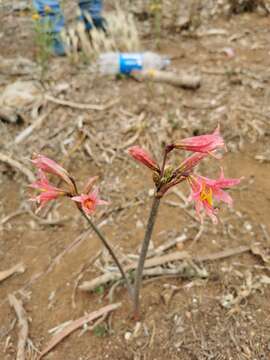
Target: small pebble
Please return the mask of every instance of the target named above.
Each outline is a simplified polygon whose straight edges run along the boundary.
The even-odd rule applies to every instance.
[[[148,192],[149,197],[153,197],[155,193],[155,189],[150,189]]]
[[[132,335],[132,333],[130,332],[126,332],[124,335],[125,340],[128,341],[131,339]]]
[[[144,225],[142,221],[141,220],[137,220],[136,224],[136,228],[140,229],[144,227]]]

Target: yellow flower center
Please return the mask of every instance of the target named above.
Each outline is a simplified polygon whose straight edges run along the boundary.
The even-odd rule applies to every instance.
[[[201,202],[202,201],[206,201],[211,207],[213,203],[213,192],[211,188],[206,186],[205,182],[204,184],[203,182],[202,189],[200,195]]]
[[[89,209],[92,209],[94,202],[90,199],[88,199],[84,201],[84,205],[87,209],[91,210]]]

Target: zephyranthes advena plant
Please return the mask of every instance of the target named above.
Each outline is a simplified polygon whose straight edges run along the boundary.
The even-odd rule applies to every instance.
[[[49,201],[57,199],[64,196],[72,200],[76,204],[77,208],[100,239],[112,257],[122,276],[125,280],[130,296],[132,296],[132,290],[129,279],[124,271],[122,266],[110,245],[104,236],[93,222],[89,216],[93,214],[98,205],[104,205],[108,203],[99,198],[98,188],[93,186],[99,177],[90,177],[83,189],[82,193],[79,193],[75,180],[71,176],[64,168],[53,160],[45,156],[39,154],[34,156],[33,163],[38,168],[38,179],[29,186],[37,190],[41,193],[29,200],[37,202],[38,205],[37,212]],[[64,188],[59,188],[50,183],[45,173],[53,174],[65,183]]]
[[[173,187],[185,181],[190,187],[191,191],[190,199],[195,202],[196,214],[202,222],[204,214],[208,215],[212,219],[213,223],[217,223],[218,219],[218,211],[214,204],[214,200],[222,201],[232,206],[232,198],[224,190],[238,184],[242,179],[229,179],[224,177],[222,167],[219,179],[211,179],[194,173],[195,167],[205,158],[210,156],[214,159],[220,159],[217,154],[218,150],[226,148],[218,128],[211,134],[188,138],[165,146],[162,162],[160,166],[156,160],[143,149],[138,146],[131,147],[128,151],[133,158],[147,167],[152,171],[153,179],[155,186],[155,192],[151,209],[141,249],[135,277],[134,287],[132,288],[129,278],[108,242],[101,233],[90,218],[98,205],[106,205],[107,203],[99,198],[97,187],[93,187],[98,177],[91,177],[84,187],[82,194],[78,192],[77,186],[75,181],[66,170],[52,160],[44,156],[40,155],[35,156],[33,163],[38,168],[39,176],[38,180],[29,186],[39,190],[40,194],[30,200],[36,201],[39,205],[39,208],[43,207],[48,201],[64,196],[72,200],[106,247],[111,255],[126,283],[129,293],[134,305],[133,315],[136,320],[140,317],[139,300],[144,264],[156,219],[161,199]],[[183,150],[193,152],[193,154],[189,156],[175,168],[167,164],[169,152]],[[65,184],[65,188],[59,188],[50,183],[45,173],[51,173],[63,180]]]

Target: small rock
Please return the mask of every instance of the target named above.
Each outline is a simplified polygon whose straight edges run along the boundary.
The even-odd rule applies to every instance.
[[[249,222],[245,222],[244,225],[244,227],[248,232],[252,230],[252,226]]]
[[[130,341],[132,336],[132,333],[128,331],[128,333],[127,331],[124,335],[124,337],[126,341]]]
[[[143,222],[141,220],[137,220],[136,224],[136,228],[140,229],[144,227]]]
[[[11,84],[10,84],[5,88],[0,97],[0,106],[6,106],[12,108],[18,109],[22,109],[31,105],[36,102],[41,100],[41,90],[39,86],[36,82],[32,81],[17,81]]]
[[[229,47],[226,47],[222,49],[222,52],[226,54],[224,55],[227,55],[228,58],[233,58],[235,57],[235,53],[234,49]]]
[[[149,197],[153,197],[155,193],[155,189],[150,189],[148,192]]]
[[[223,307],[227,309],[231,308],[232,304],[233,306],[234,300],[234,296],[231,294],[227,294],[225,295],[221,298],[220,302]]]
[[[20,1],[20,2],[13,4],[12,9],[14,11],[22,11],[31,10],[31,9],[30,5],[28,1]]]

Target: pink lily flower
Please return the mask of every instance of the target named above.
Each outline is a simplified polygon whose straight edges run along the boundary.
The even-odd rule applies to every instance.
[[[179,174],[188,173],[193,170],[193,168],[197,166],[204,158],[208,156],[208,154],[204,153],[194,153],[194,154],[186,158],[174,171],[174,173],[175,175],[179,173]]]
[[[177,143],[173,143],[173,147],[177,149],[181,149],[189,151],[204,153],[211,153],[215,150],[219,148],[224,148],[225,146],[224,141],[220,134],[219,127],[217,127],[215,131],[211,134],[196,136],[184,139]]]
[[[30,201],[34,201],[38,203],[40,205],[39,206],[36,212],[37,212],[49,201],[54,200],[61,196],[63,196],[67,194],[65,190],[56,187],[50,184],[46,176],[42,170],[39,170],[38,180],[28,186],[30,187],[38,190],[42,193],[30,199]]]
[[[212,219],[213,223],[218,223],[217,214],[218,210],[213,206],[213,200],[222,201],[226,203],[230,206],[232,206],[233,201],[230,195],[223,190],[239,184],[242,178],[237,179],[231,178],[225,178],[222,170],[219,179],[216,180],[205,177],[192,175],[188,177],[188,181],[191,188],[191,194],[190,198],[195,201],[195,206],[196,212],[202,222],[203,218],[201,212],[204,210],[208,216]]]
[[[134,159],[143,164],[152,170],[157,172],[160,173],[160,169],[158,163],[157,165],[156,161],[151,158],[150,154],[140,147],[138,146],[134,146],[128,149],[129,156],[130,154]]]
[[[105,201],[104,201],[99,198],[99,192],[97,188],[90,193],[88,194],[80,194],[82,195],[72,197],[72,200],[79,203],[82,209],[85,213],[85,214],[90,215],[95,211],[97,206],[100,205],[105,205],[109,203]]]
[[[192,171],[194,167],[198,165],[200,161],[204,158],[208,156],[208,154],[202,153],[194,153],[194,154],[184,160],[173,172],[170,181],[166,184],[163,185],[159,191],[159,196],[163,196],[169,189],[189,178]]]
[[[53,174],[59,177],[68,184],[72,192],[75,192],[74,185],[69,174],[68,173],[65,169],[53,160],[45,156],[40,154],[36,154],[34,159],[32,161],[35,166],[39,169],[44,171],[44,172]]]

